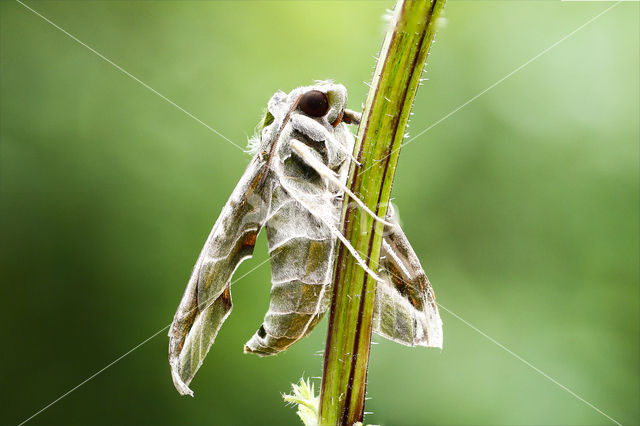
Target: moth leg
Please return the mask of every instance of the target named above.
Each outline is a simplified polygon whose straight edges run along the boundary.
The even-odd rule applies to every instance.
[[[373,218],[387,226],[393,227],[393,223],[383,219],[378,216],[372,211],[342,182],[338,178],[338,174],[332,170],[314,156],[310,147],[295,139],[291,139],[290,144],[291,149],[309,166],[315,170],[319,175],[326,179],[349,195],[361,208]]]
[[[373,331],[386,338],[404,345],[411,346],[442,347],[443,336],[442,325],[432,287],[415,253],[398,223],[393,228],[388,229],[383,239],[380,262],[383,281],[377,285],[374,308]]]
[[[361,114],[355,111],[349,109],[345,109],[344,112],[342,120],[343,121],[348,124],[360,125],[361,121],[361,117],[362,118]]]

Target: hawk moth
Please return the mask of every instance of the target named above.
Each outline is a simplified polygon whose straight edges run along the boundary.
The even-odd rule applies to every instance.
[[[272,271],[272,283],[269,309],[262,324],[245,346],[245,352],[265,356],[279,353],[311,332],[329,307],[337,244],[344,244],[362,267],[377,281],[373,331],[386,338],[410,346],[442,347],[442,326],[433,291],[416,255],[391,210],[385,219],[375,216],[346,186],[348,169],[353,158],[354,139],[346,124],[359,124],[359,113],[346,109],[347,91],[343,85],[318,81],[315,85],[297,88],[288,93],[277,91],[269,101],[265,115],[249,145],[254,156],[213,227],[197,261],[170,329],[169,358],[174,384],[179,393],[193,395],[188,386],[202,363],[220,328],[232,309],[230,286],[233,273],[241,262],[251,256],[260,229],[266,228]],[[365,212],[385,224],[379,272],[372,271],[338,229],[342,203],[347,196]]]

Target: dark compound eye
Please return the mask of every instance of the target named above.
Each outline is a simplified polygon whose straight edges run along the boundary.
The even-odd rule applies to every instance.
[[[299,107],[303,112],[312,117],[322,117],[328,112],[329,108],[329,103],[326,94],[320,91],[314,90],[309,92],[308,92],[302,96],[299,102]]]

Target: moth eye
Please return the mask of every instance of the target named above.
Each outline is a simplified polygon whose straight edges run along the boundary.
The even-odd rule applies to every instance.
[[[329,107],[329,103],[326,94],[320,91],[314,90],[309,92],[308,92],[302,96],[299,102],[299,107],[303,112],[312,117],[321,117],[328,113]]]

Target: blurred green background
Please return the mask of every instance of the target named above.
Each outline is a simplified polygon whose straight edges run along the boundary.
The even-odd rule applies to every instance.
[[[639,4],[624,2],[403,148],[393,194],[406,230],[443,305],[625,425],[639,423],[639,198],[638,194],[639,92]],[[193,265],[213,223],[249,160],[243,153],[16,2],[2,0],[0,44],[0,239],[3,397],[0,424],[19,423],[170,323]],[[235,142],[244,146],[271,94],[328,77],[346,85],[354,108],[362,104],[383,34],[382,14],[393,2],[196,1],[188,2],[28,1],[33,8]],[[166,330],[38,416],[31,424],[300,424],[293,408],[284,406],[280,395],[302,376],[320,376],[326,320],[308,337],[280,356],[264,359],[242,354],[243,343],[257,330],[268,305],[270,271],[266,264],[233,286],[235,308],[193,384],[195,398],[179,397],[170,380]],[[369,373],[368,422],[386,425],[459,424],[612,424],[607,419],[444,310],[445,350],[410,349],[375,337]],[[416,135],[612,4],[510,1],[449,1],[446,7],[447,26],[439,33],[428,60],[425,85],[420,89],[408,133]],[[243,264],[235,276],[241,276],[267,257],[265,239],[261,235],[254,259]]]

